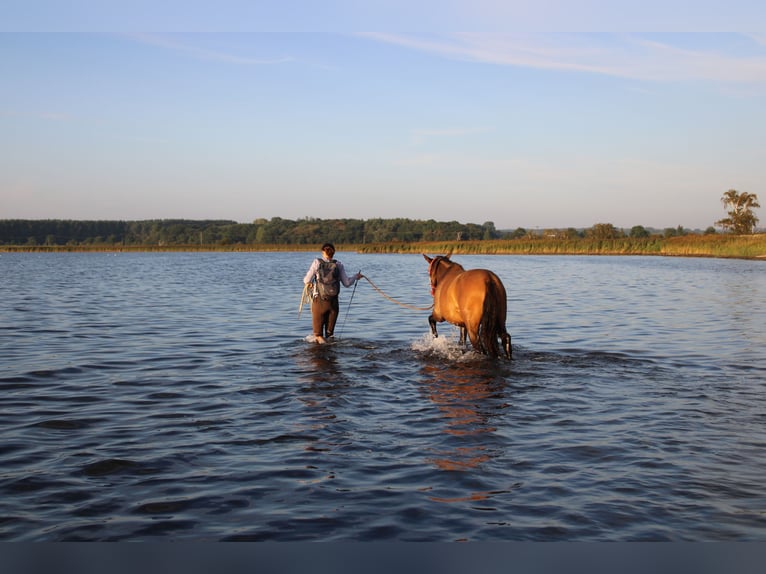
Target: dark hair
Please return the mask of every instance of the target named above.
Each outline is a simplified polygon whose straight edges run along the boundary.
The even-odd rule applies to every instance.
[[[331,250],[334,252],[335,252],[335,248],[333,244],[331,243],[325,243],[322,247],[322,251]]]

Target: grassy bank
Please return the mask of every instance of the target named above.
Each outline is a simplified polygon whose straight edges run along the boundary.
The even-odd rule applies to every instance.
[[[388,252],[402,253],[421,252],[434,254],[445,253],[451,250],[454,254],[501,254],[556,255],[574,254],[587,255],[604,255],[608,254],[625,255],[660,255],[663,239],[634,239],[624,238],[612,240],[566,239],[529,239],[435,242],[376,244],[359,246],[358,250],[365,253]]]
[[[766,234],[740,236],[732,235],[709,235],[705,236],[691,235],[670,238],[666,239],[661,254],[675,256],[697,256],[739,258],[751,258],[766,259]]]
[[[412,253],[423,252],[431,254],[448,253],[451,249],[454,254],[492,254],[539,255],[650,255],[766,259],[766,234],[745,236],[721,235],[691,235],[667,238],[656,236],[645,238],[623,238],[608,240],[598,240],[589,238],[571,239],[521,239],[488,241],[396,243],[357,246],[358,251],[365,253]]]
[[[666,238],[659,236],[644,238],[623,238],[607,240],[599,240],[590,238],[564,239],[543,238],[531,239],[430,242],[393,242],[369,244],[337,244],[338,251],[366,253],[420,253],[439,254],[451,251],[455,254],[540,255],[642,255],[766,259],[766,234],[744,236],[726,235],[690,235]],[[302,251],[319,252],[320,245],[299,244],[287,245],[256,245],[233,244],[229,245],[183,245],[167,246],[145,245],[29,246],[0,246],[0,252],[287,252]]]

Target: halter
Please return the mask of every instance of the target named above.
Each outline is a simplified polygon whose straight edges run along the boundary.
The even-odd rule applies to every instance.
[[[443,258],[442,256],[436,256],[430,261],[429,266],[429,275],[431,287],[431,293],[434,297],[437,283],[435,275],[436,268]]]

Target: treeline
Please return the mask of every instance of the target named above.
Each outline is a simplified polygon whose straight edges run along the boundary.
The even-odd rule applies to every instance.
[[[741,235],[716,233],[712,227],[702,232],[693,232],[681,226],[659,230],[635,226],[629,229],[620,229],[610,224],[600,223],[586,229],[560,229],[497,231],[491,221],[482,225],[402,219],[377,219],[369,220],[335,219],[331,220],[307,219],[295,221],[275,218],[246,224],[225,220],[74,221],[70,220],[0,220],[0,251],[267,251],[312,249],[328,240],[363,253],[412,253],[416,252],[470,254],[629,254],[759,258],[766,258],[766,234]]]
[[[91,246],[106,245],[171,247],[176,246],[217,245],[290,245],[313,244],[331,241],[341,244],[361,244],[397,241],[404,242],[498,239],[505,235],[497,231],[492,221],[481,225],[469,223],[428,221],[405,219],[320,219],[310,218],[292,220],[275,217],[271,219],[259,219],[250,224],[226,220],[180,220],[174,219],[131,221],[65,220],[32,220],[12,219],[0,220],[0,245],[29,246]]]
[[[249,224],[226,220],[187,220],[177,219],[126,221],[92,220],[34,220],[12,219],[0,220],[0,245],[32,247],[125,246],[167,247],[281,245],[314,245],[329,241],[341,244],[365,245],[369,244],[456,241],[478,241],[512,239],[548,239],[567,240],[586,239],[609,240],[627,237],[636,239],[657,236],[672,237],[692,233],[681,226],[660,232],[639,226],[624,230],[607,223],[598,223],[587,229],[560,229],[528,230],[520,227],[512,231],[499,231],[491,221],[481,224],[404,219],[326,219],[308,218],[293,220],[276,217],[271,219],[258,219]],[[704,233],[716,233],[712,227]]]

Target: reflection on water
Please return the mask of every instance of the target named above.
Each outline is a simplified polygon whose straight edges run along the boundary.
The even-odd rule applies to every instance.
[[[305,446],[305,450],[316,452],[328,452],[341,445],[347,444],[349,440],[338,423],[337,410],[342,409],[339,404],[352,381],[343,373],[336,350],[330,345],[318,345],[310,343],[294,355],[298,376],[296,397],[305,407],[304,414],[296,428],[298,433],[307,433],[314,440]],[[331,472],[328,478],[334,478]]]
[[[454,437],[454,445],[450,451],[442,450],[434,451],[430,461],[440,469],[450,471],[474,469],[490,459],[491,454],[481,440],[481,434],[495,432],[488,409],[492,407],[493,400],[502,389],[504,382],[493,373],[494,367],[478,359],[472,362],[463,362],[457,365],[447,363],[446,365],[427,363],[421,368],[422,380],[421,392],[438,408],[444,422],[443,432]],[[500,412],[495,412],[491,416],[498,416]]]

